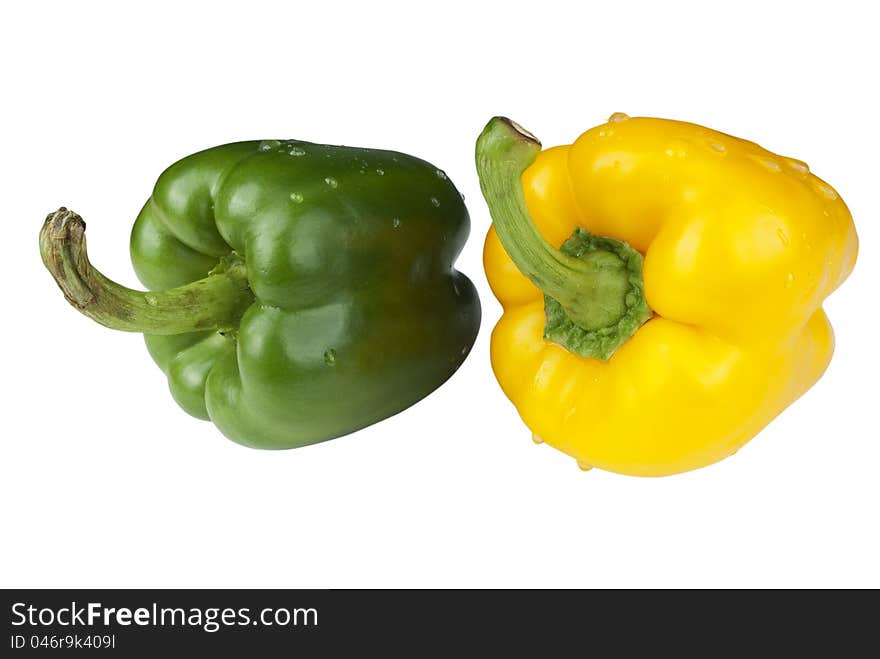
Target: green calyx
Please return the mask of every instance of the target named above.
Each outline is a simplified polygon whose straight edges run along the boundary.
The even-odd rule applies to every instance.
[[[558,250],[543,238],[530,217],[521,184],[522,174],[534,161],[541,149],[539,140],[505,117],[494,117],[477,139],[476,160],[482,191],[489,207],[495,229],[506,251],[522,273],[545,293],[545,337],[584,357],[607,360],[652,314],[643,295],[642,255],[622,241],[608,237],[595,236],[579,228]]]
[[[171,335],[210,329],[233,330],[244,312],[255,300],[249,287],[245,264],[234,254],[223,259],[205,278],[180,287],[158,292],[143,292],[127,288],[110,280],[93,267],[88,259],[85,237],[85,223],[79,215],[63,207],[48,216],[40,232],[39,241],[42,260],[71,305],[100,324],[113,329],[159,335]]]
[[[597,297],[599,305],[604,298],[610,298],[614,304],[612,308],[599,315],[605,317],[617,315],[617,321],[594,329],[586,329],[575,323],[559,302],[549,295],[545,295],[545,324],[544,337],[555,342],[580,355],[605,360],[652,315],[644,298],[642,275],[642,256],[624,242],[605,237],[595,236],[580,228],[559,248],[562,253],[595,264],[598,273],[604,266],[606,275],[600,277],[607,286]],[[623,312],[620,304],[623,299]]]

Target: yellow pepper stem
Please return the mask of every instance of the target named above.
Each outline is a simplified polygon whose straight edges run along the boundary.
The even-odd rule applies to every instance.
[[[642,256],[623,241],[591,234],[579,228],[558,250],[544,239],[529,215],[520,177],[541,151],[541,144],[535,137],[507,118],[495,117],[487,125],[477,140],[476,161],[482,191],[489,207],[495,229],[505,250],[521,272],[545,293],[545,337],[582,356],[605,360],[652,315],[643,292]]]

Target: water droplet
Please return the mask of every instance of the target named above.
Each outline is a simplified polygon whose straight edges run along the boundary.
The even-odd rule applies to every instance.
[[[334,189],[338,187],[338,183],[336,179],[332,177],[324,177],[324,182],[332,188],[334,188]]]
[[[790,158],[785,160],[785,163],[790,170],[797,175],[802,178],[806,176],[809,172],[809,166],[804,162],[794,159]]]
[[[298,147],[294,147],[288,151],[289,155],[297,157],[305,156],[307,152],[303,149]]]
[[[395,230],[401,226],[401,222],[400,219],[396,217],[392,219],[392,226]]]
[[[335,365],[337,356],[335,349],[331,348],[324,352],[323,357],[324,361],[326,365],[331,366]]]
[[[838,196],[835,190],[826,184],[821,184],[818,186],[820,192],[830,200],[836,200]]]
[[[453,289],[456,296],[460,296],[460,290],[456,282],[453,282]]]
[[[365,174],[366,172],[366,170],[364,169],[359,169],[359,173],[361,174]]]
[[[665,150],[665,154],[670,157],[685,158],[688,154],[688,146],[685,142],[678,140],[674,140]]]
[[[275,149],[281,145],[281,142],[277,140],[263,140],[259,145],[259,151],[264,152],[269,152]]]
[[[460,353],[461,355],[465,355],[468,351],[468,346],[466,345],[464,346],[463,346]]]
[[[295,203],[299,204],[300,202],[301,204],[304,199],[304,198],[302,194],[298,192],[293,192],[289,195],[291,200]]]
[[[613,123],[622,122],[631,118],[628,115],[622,112],[615,112],[608,118],[608,123]]]
[[[600,137],[604,137],[608,136],[612,134],[612,131],[607,131],[603,129],[598,132],[598,136]]]
[[[786,283],[786,288],[790,288],[793,286],[794,280],[795,278],[794,273],[790,272],[787,274]]]
[[[384,176],[385,172],[383,169],[379,168],[377,168],[376,171],[377,175],[382,176]]]
[[[435,169],[436,176],[442,180],[447,180],[447,175],[441,170],[437,169],[436,171]]]
[[[459,193],[462,201],[465,201],[465,197],[464,193]]]
[[[399,162],[397,157],[392,157],[392,161],[396,163]]]
[[[438,207],[440,206],[440,202],[436,197],[432,196],[431,198],[430,196],[430,202],[434,207]]]
[[[763,157],[755,157],[754,160],[760,165],[766,169],[772,172],[777,173],[781,171],[781,166],[775,161],[769,158]]]
[[[781,243],[785,246],[789,245],[790,239],[788,235],[783,228],[778,228],[776,232],[779,238]]]
[[[708,143],[708,146],[715,151],[719,153],[725,153],[727,149],[724,145],[719,142],[712,141]]]
[[[536,444],[540,444],[544,443],[544,440],[538,436],[534,434],[532,434],[532,441]]]
[[[580,470],[584,471],[588,471],[594,468],[590,465],[581,461],[577,461],[577,465]]]

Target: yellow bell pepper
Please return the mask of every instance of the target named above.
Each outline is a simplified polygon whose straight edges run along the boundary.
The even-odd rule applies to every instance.
[[[603,125],[588,130],[571,145],[542,150],[539,141],[507,118],[495,117],[477,141],[477,168],[494,223],[485,242],[484,263],[489,282],[505,311],[492,334],[491,359],[498,382],[538,441],[543,441],[577,459],[579,465],[639,476],[669,475],[708,465],[733,454],[819,379],[830,361],[834,335],[820,304],[852,272],[859,247],[850,211],[832,187],[812,174],[803,162],[774,154],[753,143],[690,123],[615,114]]]

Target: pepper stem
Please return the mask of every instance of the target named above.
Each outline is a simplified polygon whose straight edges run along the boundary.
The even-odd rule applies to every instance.
[[[541,144],[534,136],[506,117],[494,117],[476,140],[476,162],[482,191],[489,207],[495,229],[504,248],[520,271],[542,290],[555,306],[546,303],[547,319],[544,336],[585,357],[606,359],[651,316],[643,291],[641,254],[622,241],[607,237],[594,236],[578,228],[560,251],[543,238],[530,217],[522,188],[521,177],[540,152]],[[564,313],[561,321],[558,311],[559,306]]]
[[[158,292],[143,292],[127,288],[108,279],[91,265],[88,258],[85,237],[85,223],[79,215],[63,207],[48,216],[40,232],[39,241],[42,260],[71,305],[97,322],[113,329],[151,334],[170,335],[202,330],[231,328],[235,326],[246,308],[253,302],[254,296],[248,286],[246,267],[240,260],[221,261],[220,265],[205,278],[180,287]]]

